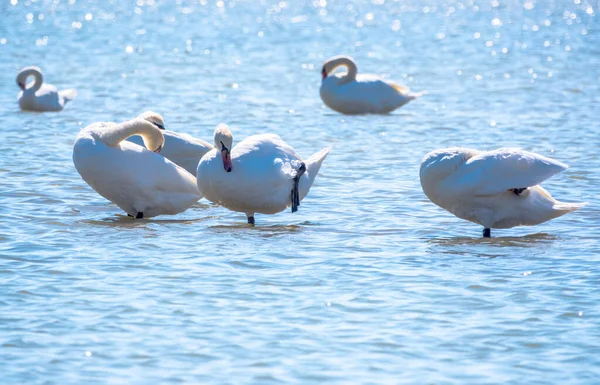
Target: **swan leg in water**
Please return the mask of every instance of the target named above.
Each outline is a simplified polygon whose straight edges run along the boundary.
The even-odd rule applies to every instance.
[[[491,229],[489,228],[484,228],[483,233],[483,237],[486,238],[490,238],[491,236]]]
[[[297,171],[297,175],[293,178],[294,184],[293,188],[291,192],[292,212],[293,213],[297,211],[300,204],[300,201],[298,189],[299,181],[301,177],[305,172],[306,170],[306,166],[304,162],[302,162],[301,165]]]
[[[142,212],[138,212],[135,217],[135,219],[143,219],[144,217]],[[133,219],[133,215],[127,214],[128,217],[132,217]]]
[[[254,225],[255,223],[255,219],[253,215],[252,216],[248,216],[248,224],[250,224]]]
[[[516,188],[514,189],[510,190],[519,197],[521,193],[527,189],[528,188]]]

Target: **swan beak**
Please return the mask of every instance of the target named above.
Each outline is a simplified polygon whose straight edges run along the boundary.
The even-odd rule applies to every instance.
[[[327,73],[324,68],[322,71],[322,80],[323,80],[327,77]]]
[[[231,172],[232,168],[232,164],[230,155],[230,151],[227,149],[225,148],[221,150],[221,152],[224,168],[227,172]]]
[[[21,83],[17,83],[20,89],[24,91],[25,89],[25,85]]]
[[[162,150],[163,146],[164,145],[160,145],[156,150],[153,151],[156,153],[158,153]]]

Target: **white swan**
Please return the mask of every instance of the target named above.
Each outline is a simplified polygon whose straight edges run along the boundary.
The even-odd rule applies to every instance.
[[[284,210],[290,205],[293,212],[297,211],[300,201],[308,194],[321,165],[332,147],[327,147],[310,157],[307,161],[303,161],[296,151],[275,134],[265,134],[250,136],[239,143],[232,149],[233,136],[226,124],[219,124],[215,130],[214,138],[215,148],[202,158],[197,168],[197,182],[201,193],[209,200],[233,211],[245,213],[250,224],[254,224],[254,213],[273,214]]]
[[[423,191],[432,202],[460,218],[482,225],[484,237],[490,237],[491,228],[510,228],[516,226],[529,226],[536,225],[578,209],[585,204],[559,202],[538,184],[569,167],[565,164],[537,154],[513,148],[504,148],[487,152],[464,148],[449,148],[434,151],[426,155],[422,162],[420,170],[420,178]]]
[[[43,82],[43,78],[40,68],[33,66],[22,68],[16,79],[17,84],[22,91],[18,95],[19,106],[23,110],[37,111],[41,112],[46,111],[61,111],[67,102],[73,99],[77,94],[76,89],[68,89],[59,92],[55,86]],[[27,84],[27,80],[30,76],[34,76],[34,80],[33,84]]]
[[[381,114],[388,113],[421,96],[424,93],[411,93],[407,87],[388,81],[384,80],[377,76],[364,74],[357,75],[357,67],[353,59],[347,56],[336,56],[327,60],[322,67],[322,83],[320,89],[320,95],[324,103],[333,110],[346,114]],[[332,74],[335,69],[340,66],[347,67],[347,73],[337,74]]]
[[[195,176],[198,164],[201,158],[214,147],[204,140],[198,139],[186,134],[177,133],[165,129],[164,120],[160,114],[151,111],[147,111],[137,117],[140,119],[145,119],[157,127],[162,130],[165,142],[160,154],[186,170]],[[144,142],[141,136],[137,135],[128,138],[127,140],[142,146],[144,146]]]
[[[145,120],[135,119],[120,124],[103,122],[93,124],[81,130],[75,141],[73,149],[73,161],[77,170],[83,179],[98,193],[116,204],[129,215],[138,218],[145,218],[165,214],[176,214],[187,209],[202,197],[197,187],[195,178],[182,168],[156,153],[161,150],[164,140],[161,130]],[[124,140],[133,135],[141,135],[147,148],[155,152],[150,151],[145,148]]]

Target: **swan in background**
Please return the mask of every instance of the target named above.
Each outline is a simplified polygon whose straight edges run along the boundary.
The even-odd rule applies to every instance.
[[[214,147],[211,144],[203,140],[195,138],[189,135],[178,133],[165,129],[164,121],[161,115],[152,111],[146,111],[137,118],[146,120],[162,130],[165,142],[160,154],[186,170],[190,173],[195,176],[198,164],[202,157]],[[140,135],[128,137],[128,141],[144,146],[144,141]]]
[[[195,178],[189,173],[166,158],[158,154],[164,143],[164,137],[159,128],[143,119],[134,119],[120,124],[103,122],[92,124],[81,130],[75,141],[73,149],[73,161],[77,170],[83,179],[98,193],[116,204],[129,215],[138,218],[146,218],[164,214],[176,214],[185,210],[202,197],[197,187]],[[143,139],[146,148],[124,140],[133,135],[140,135]]]
[[[536,225],[578,209],[586,204],[559,202],[538,184],[569,167],[565,164],[537,154],[513,148],[503,148],[488,152],[465,148],[449,148],[433,151],[426,155],[421,164],[420,171],[420,178],[423,191],[432,202],[460,218],[483,225],[483,237],[491,237],[491,228],[510,228],[516,226],[529,226]]]
[[[59,92],[55,86],[43,82],[43,76],[41,71],[38,67],[30,66],[22,69],[17,76],[16,80],[17,84],[22,91],[18,95],[19,106],[23,110],[37,111],[41,112],[46,111],[61,111],[67,102],[73,99],[77,94],[76,89],[68,89]],[[35,77],[33,83],[27,84],[27,79],[31,76]]]
[[[327,60],[322,67],[322,83],[320,89],[320,95],[324,103],[330,108],[338,112],[346,114],[381,114],[388,113],[421,96],[424,93],[411,93],[407,87],[382,79],[378,76],[365,74],[357,75],[357,67],[353,59],[347,56],[336,56]],[[340,74],[332,74],[339,65],[347,68],[347,72]]]
[[[245,213],[250,224],[255,224],[254,213],[274,214],[284,210],[290,205],[292,213],[297,211],[300,202],[308,193],[321,166],[331,147],[325,148],[304,161],[294,149],[274,134],[265,134],[250,136],[239,143],[232,149],[233,137],[227,125],[221,123],[215,128],[214,138],[215,148],[202,158],[197,168],[197,181],[200,192],[209,200],[233,211]]]

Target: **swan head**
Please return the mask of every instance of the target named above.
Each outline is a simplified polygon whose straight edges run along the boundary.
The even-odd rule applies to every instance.
[[[165,140],[161,130],[157,128],[157,126],[151,123],[145,119],[140,119],[138,118],[133,120],[133,125],[137,127],[138,132],[142,137],[145,147],[149,150],[158,153],[162,150]]]
[[[224,123],[220,123],[215,129],[214,138],[215,147],[219,152],[220,150],[224,168],[227,172],[231,172],[232,168],[231,155],[231,151],[233,140],[231,132],[228,126]]]
[[[147,111],[138,116],[138,118],[143,119],[149,122],[158,128],[162,130],[165,130],[165,125],[163,117],[159,114],[155,112],[151,111]]]

